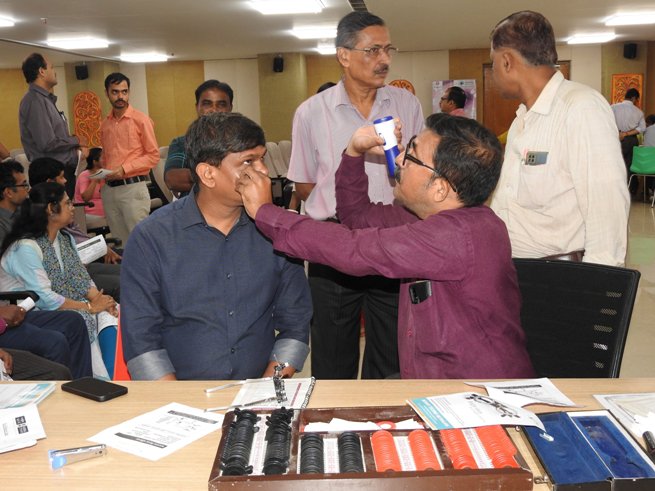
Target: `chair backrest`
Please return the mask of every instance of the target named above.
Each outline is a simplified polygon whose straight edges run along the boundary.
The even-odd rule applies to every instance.
[[[24,173],[27,179],[29,180],[29,171],[30,161],[29,161],[24,153],[16,154],[16,155],[12,157],[24,167]]]
[[[279,147],[276,142],[267,142],[266,145],[267,150],[267,154],[270,158],[272,162],[273,167],[275,171],[275,175],[270,175],[270,177],[286,177],[287,169]],[[269,167],[269,175],[271,170]]]
[[[618,378],[626,339],[640,276],[638,271],[623,268],[587,263],[537,259],[514,259],[522,298],[521,322],[527,338],[528,351],[538,376],[542,377],[579,378]]]
[[[278,146],[280,150],[285,167],[286,170],[288,170],[290,162],[291,152],[291,147],[292,145],[290,140],[282,140],[278,142]]]
[[[633,157],[630,172],[637,174],[651,174],[655,175],[655,147],[637,146],[633,150]]]
[[[157,164],[151,171],[151,181],[156,188],[155,195],[161,199],[163,204],[166,204],[172,202],[174,197],[172,192],[166,185],[164,177],[164,173],[166,158],[161,158]]]

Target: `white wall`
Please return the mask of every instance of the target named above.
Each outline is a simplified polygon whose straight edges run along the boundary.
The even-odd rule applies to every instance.
[[[227,83],[233,89],[234,93],[233,111],[241,113],[261,125],[260,111],[259,106],[260,102],[259,91],[259,79],[257,59],[235,59],[233,60],[213,60],[204,62],[204,66],[205,80],[214,79]]]
[[[125,75],[130,79],[130,95],[129,102],[131,106],[147,115],[149,114],[148,109],[148,102],[146,76],[145,63],[119,63],[119,71]]]
[[[602,81],[602,73],[601,45],[563,45],[557,47],[559,60],[571,60],[571,80],[587,85],[600,92]]]
[[[396,79],[406,79],[412,82],[416,91],[416,95],[420,102],[422,107],[424,116],[429,116],[432,112],[432,81],[438,80],[449,79],[449,51],[426,51],[424,52],[400,52],[395,55],[391,64],[390,72],[387,78],[387,83]]]

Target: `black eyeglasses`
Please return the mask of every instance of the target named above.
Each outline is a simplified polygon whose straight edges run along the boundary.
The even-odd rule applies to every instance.
[[[378,58],[383,51],[387,56],[392,56],[397,53],[398,49],[391,45],[381,47],[383,46],[374,46],[366,48],[343,47],[346,49],[364,52],[368,56],[374,58]]]
[[[420,160],[409,153],[410,149],[414,148],[415,134],[409,141],[406,148],[403,159],[402,163],[402,167],[406,167],[406,161],[408,160],[415,164],[428,169],[434,173],[438,177],[444,179],[448,183],[455,193],[458,193],[456,188],[449,179],[436,169],[427,165]]]
[[[29,190],[31,187],[29,183],[25,182],[26,183],[17,184],[11,187],[17,188],[21,188],[19,187],[25,188]]]

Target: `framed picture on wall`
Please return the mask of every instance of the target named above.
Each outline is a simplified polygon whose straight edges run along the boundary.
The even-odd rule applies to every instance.
[[[632,88],[636,88],[641,96],[643,93],[643,74],[612,74],[612,88],[610,105],[624,101],[626,91]],[[641,107],[641,97],[636,104],[639,107]]]

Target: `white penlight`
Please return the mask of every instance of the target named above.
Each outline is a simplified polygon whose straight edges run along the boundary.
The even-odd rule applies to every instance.
[[[12,19],[4,17],[0,17],[0,27],[12,27],[15,25],[15,21]]]
[[[295,28],[291,31],[294,36],[300,39],[334,39],[336,36],[336,28],[328,28],[310,27],[305,28]]]
[[[102,39],[90,37],[81,37],[79,38],[72,38],[52,39],[45,42],[49,46],[66,50],[95,49],[108,48],[108,41]]]
[[[655,12],[649,12],[647,13],[617,14],[608,18],[605,23],[606,26],[614,26],[637,25],[655,24]]]
[[[251,0],[250,5],[264,15],[290,14],[313,13],[319,13],[323,10],[324,6],[321,0]]]
[[[316,48],[317,51],[322,55],[331,55],[336,53],[336,48],[333,43],[319,43]]]
[[[575,35],[568,39],[567,42],[569,44],[589,44],[602,43],[611,41],[616,38],[616,33],[601,33],[599,34],[593,34]]]
[[[164,54],[156,53],[134,53],[132,54],[122,54],[120,57],[121,61],[133,63],[159,62],[164,62],[168,60],[168,56]]]

